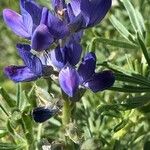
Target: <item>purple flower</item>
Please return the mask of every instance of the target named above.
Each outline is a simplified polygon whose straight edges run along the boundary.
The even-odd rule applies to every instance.
[[[14,11],[10,9],[4,9],[3,12],[3,17],[5,22],[11,29],[11,30],[19,36],[23,37],[24,38],[30,39],[32,35],[33,30],[40,24],[40,22],[42,14],[42,10],[43,8],[33,1],[24,0],[20,0],[20,3],[21,15]]]
[[[34,108],[34,110],[32,112],[32,116],[35,122],[40,123],[47,121],[49,119],[55,115],[59,110],[58,108],[54,108],[44,107],[38,107]]]
[[[68,63],[73,66],[75,66],[79,61],[81,56],[82,50],[82,48],[80,44],[75,41],[71,40],[67,43],[66,43],[64,47],[60,47],[60,45],[57,46],[56,49],[50,52],[49,55],[51,59],[52,64],[58,69],[58,70],[62,68]]]
[[[62,69],[59,74],[59,82],[62,89],[68,96],[73,97],[76,93],[78,90],[79,86],[82,86],[91,90],[95,93],[95,92],[102,91],[112,86],[115,80],[114,74],[109,70],[108,70],[101,72],[95,73],[96,61],[96,57],[94,53],[87,53],[87,55],[85,55],[82,61],[82,62],[77,70],[69,64],[66,64],[66,66],[62,68]]]
[[[105,16],[109,10],[111,6],[112,2],[112,0],[71,0],[67,7],[70,20],[70,26],[73,31],[79,31],[79,30],[94,26],[101,22],[101,21]]]
[[[41,59],[35,55],[34,56],[31,52],[31,48],[30,45],[21,44],[17,44],[17,48],[18,52],[24,63],[24,65],[20,66],[11,66],[5,67],[4,71],[7,76],[12,80],[15,82],[23,82],[32,81],[37,79],[43,76],[44,77],[50,76],[52,74],[53,70],[53,69],[50,64],[43,63]]]
[[[10,9],[4,9],[3,12],[3,17],[5,22],[15,34],[24,38],[30,39],[31,41],[31,48],[37,51],[41,51],[49,48],[50,45],[56,40],[64,38],[69,34],[69,30],[64,21],[63,21],[59,18],[53,14],[47,8],[39,6],[34,0],[28,1],[30,0],[20,0],[20,3],[21,15]]]

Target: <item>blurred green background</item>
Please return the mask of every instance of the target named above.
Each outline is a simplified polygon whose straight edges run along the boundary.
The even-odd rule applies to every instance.
[[[94,94],[89,91],[87,91],[86,95],[83,97],[81,102],[77,104],[77,108],[74,117],[78,126],[84,134],[84,140],[83,147],[91,142],[94,149],[100,149],[113,150],[129,150],[127,149],[136,150],[150,150],[150,122],[149,107],[126,111],[112,110],[107,108],[102,112],[101,117],[99,112],[97,106],[105,104],[117,104],[122,102],[127,98],[141,95],[141,93],[136,94],[116,92],[110,91],[106,91],[96,94]],[[82,46],[85,51],[95,51],[97,56],[97,63],[99,64],[105,61],[108,61],[126,70],[130,69],[136,71],[140,74],[143,74],[135,68],[129,66],[128,60],[134,64],[136,63],[140,65],[144,63],[142,53],[139,48],[135,49],[121,48],[110,45],[100,41],[94,43],[93,39],[97,36],[103,38],[123,41],[128,42],[125,38],[121,36],[119,32],[114,28],[109,19],[110,15],[112,14],[134,35],[136,35],[131,25],[128,14],[120,0],[118,0],[112,7],[110,12],[100,24],[93,28],[89,29],[85,31],[84,36],[82,40]],[[3,67],[10,65],[14,65],[21,64],[22,62],[18,55],[16,50],[15,45],[20,42],[26,42],[14,34],[5,24],[3,20],[2,14],[3,8],[10,8],[19,12],[19,0],[0,0],[0,86],[5,88],[10,94],[15,95],[16,91],[16,85],[5,76],[3,72]],[[150,0],[130,0],[135,8],[140,11],[144,19],[144,23],[147,31],[145,43],[150,51],[150,16],[149,18],[150,10]],[[53,123],[54,119],[44,126],[48,130],[43,132],[43,138],[45,138],[49,141],[54,141],[59,134],[55,135],[55,131],[59,132],[58,130],[60,119],[56,117],[55,123]],[[23,83],[23,89],[29,92],[33,83]],[[36,83],[41,87],[48,88],[46,83],[42,78]],[[41,4],[46,6],[51,7],[48,0],[38,0]],[[97,70],[102,70],[104,67],[98,66]],[[103,143],[106,143],[107,146],[102,147]],[[149,77],[149,71],[146,77],[150,78]],[[49,127],[51,127],[51,131],[49,131]],[[93,139],[90,141],[86,140],[88,139]],[[58,90],[56,88],[56,94]]]

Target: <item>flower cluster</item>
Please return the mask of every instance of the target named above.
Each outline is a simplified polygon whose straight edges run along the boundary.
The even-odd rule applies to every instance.
[[[81,63],[80,61],[82,50],[80,43],[84,30],[84,29],[92,27],[100,23],[110,9],[112,1],[110,0],[72,0],[68,3],[65,3],[65,0],[52,0],[53,11],[52,9],[51,12],[48,8],[40,6],[36,1],[32,0],[20,0],[20,5],[21,15],[10,9],[3,9],[3,17],[5,22],[10,29],[17,35],[30,41],[32,45],[24,44],[17,44],[17,48],[19,56],[23,59],[24,65],[18,66],[8,66],[4,68],[5,73],[9,78],[15,82],[24,82],[36,80],[41,77],[48,78],[53,74],[58,77],[59,84],[64,93],[71,98],[75,96],[81,89],[85,89],[87,88],[93,91],[94,93],[100,91],[104,90],[112,86],[115,80],[113,73],[109,70],[101,72],[95,72],[96,64],[96,57],[94,53],[90,52],[83,57]],[[42,109],[38,109],[34,112],[34,116],[36,116],[36,112],[41,112]],[[78,67],[75,66],[78,64]]]

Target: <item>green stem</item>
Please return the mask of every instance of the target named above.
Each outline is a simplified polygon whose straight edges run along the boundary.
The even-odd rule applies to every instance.
[[[62,114],[62,123],[65,128],[68,123],[69,125],[71,114],[71,105],[70,107],[71,102],[69,100],[65,100],[63,105]]]
[[[42,128],[42,124],[39,124],[38,127],[37,137],[37,141],[40,142],[41,138]]]
[[[20,108],[20,104],[21,96],[21,83],[18,83],[17,86],[17,108]]]
[[[48,93],[51,93],[52,91],[52,86],[51,88],[52,84],[52,80],[50,79],[46,79],[46,80],[48,87]]]

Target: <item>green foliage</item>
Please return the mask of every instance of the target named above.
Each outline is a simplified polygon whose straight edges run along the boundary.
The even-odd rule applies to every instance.
[[[150,21],[149,17],[150,9],[150,0],[117,0],[118,4],[112,7],[109,15],[96,27],[86,30],[82,43],[84,53],[88,51],[94,51],[97,55],[97,67],[98,67],[97,71],[105,69],[110,69],[114,71],[116,77],[116,81],[113,87],[106,91],[95,94],[90,91],[86,91],[86,92],[80,101],[74,104],[69,104],[69,108],[66,114],[71,116],[70,124],[67,124],[69,118],[67,118],[65,130],[61,120],[63,118],[62,113],[63,102],[61,92],[57,82],[53,83],[49,80],[41,79],[35,83],[14,84],[13,82],[8,80],[3,73],[3,67],[12,64],[20,64],[22,63],[16,52],[15,45],[18,42],[24,42],[23,40],[13,34],[5,25],[2,18],[2,10],[7,7],[18,10],[18,0],[1,0],[0,3],[0,42],[1,40],[0,47],[1,51],[0,60],[1,61],[0,66],[0,115],[0,150],[24,150],[29,149],[31,150],[42,149],[42,146],[49,147],[53,149],[67,149],[75,150],[79,149],[84,150],[95,150],[99,149],[104,150],[139,150],[141,149],[148,150],[150,143],[150,58],[149,54],[150,46]],[[31,114],[33,109],[37,106],[49,105],[52,106],[56,104],[60,106],[61,112],[43,124],[39,124],[34,122]],[[39,2],[46,6],[51,7],[48,1],[39,0]]]

